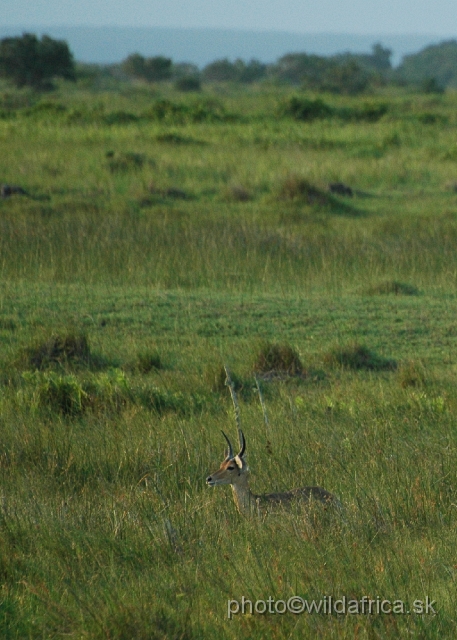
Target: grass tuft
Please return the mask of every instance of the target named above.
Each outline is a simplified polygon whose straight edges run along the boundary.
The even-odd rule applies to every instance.
[[[413,296],[419,294],[419,289],[413,285],[393,280],[391,281],[385,281],[367,288],[364,292],[367,295],[398,295]]]
[[[279,184],[278,191],[278,198],[282,200],[295,201],[299,200],[305,202],[310,205],[317,204],[322,206],[330,203],[331,201],[330,197],[323,191],[317,188],[304,178],[296,174],[290,174]]]
[[[110,172],[113,173],[119,173],[139,170],[144,166],[146,159],[143,154],[131,152],[125,152],[116,154],[111,151],[106,154],[108,159],[107,165]]]
[[[19,358],[19,362],[23,368],[35,370],[41,370],[57,366],[63,367],[74,366],[88,366],[93,360],[93,356],[90,349],[89,342],[85,334],[76,334],[71,333],[62,335],[53,335],[48,339],[37,343],[24,349]]]
[[[226,201],[233,202],[246,202],[252,199],[252,195],[250,191],[240,184],[235,183],[227,186],[223,192],[223,196]]]
[[[266,342],[262,346],[258,354],[254,364],[254,371],[262,376],[272,376],[279,375],[296,376],[304,374],[303,366],[297,351],[287,343],[282,344]]]
[[[395,360],[385,358],[376,353],[365,346],[357,343],[353,343],[344,347],[336,347],[324,356],[324,361],[327,365],[334,366],[339,366],[343,368],[357,370],[370,370],[374,371],[389,370],[394,370],[398,366]]]
[[[203,379],[206,385],[213,393],[227,393],[228,389],[226,382],[227,377],[225,369],[223,365],[218,366],[210,365],[204,371]],[[239,375],[232,371],[229,372],[236,392],[241,392],[246,386],[246,381],[242,379]]]
[[[403,388],[412,387],[421,388],[427,385],[427,373],[423,363],[419,361],[412,360],[401,364],[399,368],[398,367],[397,377],[399,385]]]
[[[142,374],[147,374],[153,371],[163,370],[164,366],[160,353],[156,349],[151,351],[147,351],[140,353],[138,353],[135,361],[132,368]]]

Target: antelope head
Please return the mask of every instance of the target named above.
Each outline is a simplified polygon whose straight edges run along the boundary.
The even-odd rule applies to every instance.
[[[248,467],[244,458],[246,445],[244,436],[242,430],[239,428],[239,436],[240,450],[238,454],[234,455],[232,444],[226,434],[223,431],[222,433],[228,444],[226,455],[219,469],[205,480],[209,486],[213,486],[225,484],[229,484],[234,485],[246,478],[248,471]]]

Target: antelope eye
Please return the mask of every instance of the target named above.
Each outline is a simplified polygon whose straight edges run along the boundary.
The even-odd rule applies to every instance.
[[[232,466],[228,466],[227,469],[230,470],[234,470],[235,468],[233,465]]]

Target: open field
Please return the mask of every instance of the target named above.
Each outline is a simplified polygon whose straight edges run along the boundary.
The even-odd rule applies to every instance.
[[[0,199],[0,637],[9,638],[191,639],[196,638],[455,638],[457,558],[455,545],[457,473],[457,94],[417,95],[382,88],[375,96],[354,98],[322,96],[330,114],[303,122],[283,114],[292,91],[278,87],[220,87],[196,97],[175,93],[172,89],[114,88],[98,92],[62,85],[58,91],[40,100],[25,92],[0,92],[0,182],[19,186],[27,192]],[[317,484],[336,494],[344,505],[343,515],[318,510],[246,521],[236,512],[229,486],[209,490],[204,480],[223,460],[222,428],[235,441],[233,411],[220,372],[225,362],[237,381],[253,487],[259,493]],[[378,614],[274,613],[227,616],[228,600],[287,600],[295,595],[310,600],[334,599],[403,601],[405,610]],[[265,424],[252,376],[260,355],[276,344],[290,347],[301,361],[300,376],[259,371],[269,421]],[[353,198],[328,193],[329,182],[343,182],[354,190]],[[435,612],[414,612],[414,601],[430,598]]]

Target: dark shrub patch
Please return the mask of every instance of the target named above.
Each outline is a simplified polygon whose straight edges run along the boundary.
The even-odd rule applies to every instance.
[[[144,155],[142,154],[130,152],[121,153],[117,155],[112,152],[107,152],[108,163],[108,167],[111,173],[132,171],[133,170],[139,170],[144,166],[146,159]]]
[[[245,202],[249,201],[252,197],[251,193],[244,187],[240,184],[234,184],[227,186],[223,193],[224,199],[228,201],[239,202]]]
[[[383,103],[366,103],[359,107],[352,107],[342,108],[337,111],[336,115],[343,120],[357,121],[362,122],[369,122],[373,123],[379,120],[388,112],[389,108],[387,104]]]
[[[142,353],[138,353],[134,368],[140,373],[145,374],[150,373],[151,371],[163,369],[163,363],[160,354],[156,351],[149,351]]]
[[[359,107],[349,107],[337,108],[329,105],[319,98],[313,100],[311,99],[298,96],[293,96],[281,105],[279,109],[279,116],[292,116],[295,120],[306,121],[312,121],[317,119],[338,118],[342,120],[358,121],[363,122],[376,122],[388,112],[388,105],[384,103],[374,103],[368,102]]]
[[[41,370],[57,365],[65,366],[70,365],[86,365],[90,363],[91,359],[91,354],[88,339],[84,334],[68,334],[66,335],[56,335],[45,341],[25,349],[21,358],[26,368],[32,369]]]
[[[334,109],[328,105],[320,98],[313,100],[296,96],[293,96],[280,106],[279,111],[279,115],[284,116],[292,116],[294,119],[304,121],[311,121],[317,119],[322,119],[331,117],[334,113]]]
[[[358,370],[391,370],[395,369],[397,365],[395,360],[385,358],[375,353],[363,345],[355,343],[344,347],[338,347],[334,349],[329,353],[324,356],[324,362],[331,366],[338,366],[349,369]]]
[[[175,124],[179,124],[205,122],[231,121],[237,119],[232,115],[227,113],[222,105],[216,101],[200,99],[187,103],[175,103],[166,99],[158,100],[143,114],[143,117],[153,120]]]
[[[303,366],[296,350],[286,343],[282,344],[272,343],[267,342],[261,348],[254,365],[254,371],[260,375],[287,375],[291,376],[304,374]]]
[[[386,281],[370,287],[364,292],[368,295],[386,295],[390,294],[397,295],[406,295],[410,296],[419,294],[419,290],[414,286],[409,284],[396,281]]]
[[[330,203],[330,196],[307,181],[306,179],[294,174],[293,174],[286,177],[279,186],[278,191],[278,198],[284,200],[298,200],[303,201],[311,205],[314,204],[325,205]]]
[[[201,86],[200,79],[195,76],[184,76],[177,79],[174,85],[176,90],[184,92],[196,92],[201,90]]]
[[[156,135],[155,140],[161,143],[173,144],[180,145],[194,144],[199,145],[204,145],[205,142],[186,136],[179,135],[178,133],[173,132],[169,132]]]
[[[105,124],[112,125],[118,125],[129,124],[133,122],[137,122],[140,118],[134,114],[128,112],[120,111],[115,112],[111,112],[103,115],[102,119]]]
[[[151,195],[156,196],[160,196],[161,198],[182,199],[188,199],[188,194],[183,190],[176,187],[161,188],[157,187],[154,183],[150,183],[148,190]]]

